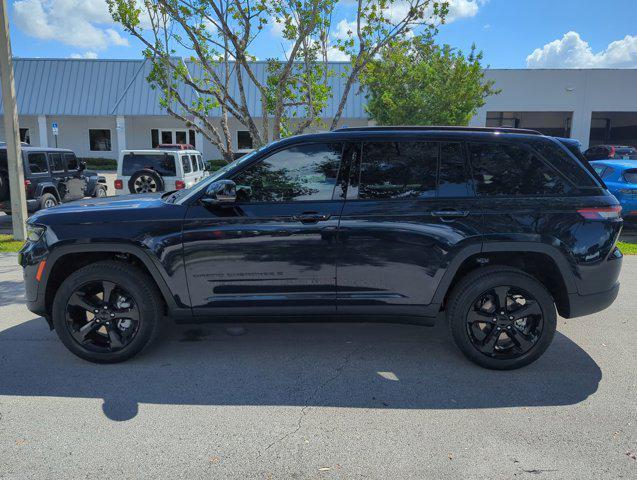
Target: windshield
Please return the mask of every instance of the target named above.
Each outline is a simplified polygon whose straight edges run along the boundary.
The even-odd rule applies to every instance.
[[[161,197],[168,203],[178,203],[180,204],[206,187],[206,186],[222,177],[227,172],[251,160],[256,154],[262,150],[263,147],[243,156],[236,160],[211,173],[210,176],[206,177],[191,187],[186,189],[166,193]]]

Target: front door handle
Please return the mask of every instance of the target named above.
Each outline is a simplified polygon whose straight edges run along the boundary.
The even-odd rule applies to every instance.
[[[327,220],[332,216],[328,214],[321,214],[313,212],[308,212],[297,215],[293,215],[292,220],[307,224],[316,223]]]

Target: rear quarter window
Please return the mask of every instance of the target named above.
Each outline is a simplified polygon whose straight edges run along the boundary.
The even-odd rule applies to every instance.
[[[124,155],[122,162],[122,175],[129,176],[140,170],[147,169],[153,170],[163,176],[176,176],[176,172],[175,159],[174,155],[168,154],[131,154],[133,153]]]
[[[637,184],[637,169],[632,169],[626,171],[623,176],[625,181],[629,183]]]
[[[569,152],[566,147],[563,148],[562,144],[546,141],[539,141],[529,145],[534,149],[550,164],[568,178],[574,184],[580,187],[599,187],[596,181],[591,175],[588,170],[590,167],[587,160],[581,156],[581,153]]]
[[[567,193],[570,189],[569,185],[556,170],[545,164],[535,152],[524,145],[490,142],[471,142],[467,144],[477,193],[480,196],[510,196],[514,195],[531,196],[542,196],[561,195]]]

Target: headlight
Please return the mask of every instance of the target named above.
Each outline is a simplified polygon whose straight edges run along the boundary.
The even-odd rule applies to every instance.
[[[35,225],[27,225],[27,240],[33,242],[37,242],[44,234],[46,230],[46,227]]]

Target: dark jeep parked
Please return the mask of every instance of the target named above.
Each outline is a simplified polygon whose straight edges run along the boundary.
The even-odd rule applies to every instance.
[[[29,309],[45,317],[64,344],[76,355],[94,362],[118,362],[136,355],[151,341],[166,315],[182,322],[301,318],[382,320],[430,325],[437,319],[447,319],[456,344],[469,359],[487,368],[514,369],[536,360],[548,347],[555,333],[557,312],[568,319],[604,310],[616,298],[622,255],[615,245],[622,226],[619,203],[575,156],[556,139],[526,130],[448,127],[351,128],[280,140],[239,159],[188,190],[77,202],[36,213],[29,221],[29,240],[20,252]]]
[[[58,204],[87,197],[105,197],[107,193],[106,179],[91,171],[86,171],[83,163],[79,161],[71,150],[23,146],[22,150],[27,206],[29,212],[51,207]],[[11,206],[10,201],[6,145],[0,145],[0,211],[10,214]]]

